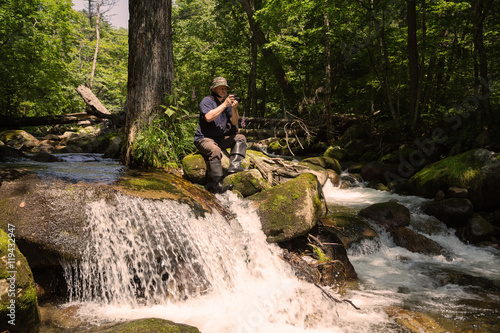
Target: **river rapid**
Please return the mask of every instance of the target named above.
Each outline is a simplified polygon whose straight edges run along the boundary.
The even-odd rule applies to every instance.
[[[335,297],[351,301],[359,310],[346,303],[337,303],[326,297],[318,287],[298,280],[288,265],[281,258],[281,249],[274,244],[268,244],[253,206],[231,193],[217,196],[236,217],[229,221],[216,214],[196,219],[188,207],[171,201],[153,201],[122,196],[114,206],[105,201],[90,203],[88,216],[94,239],[89,251],[89,260],[77,266],[70,264],[66,265],[67,281],[76,281],[67,306],[79,304],[79,314],[94,324],[143,318],[156,317],[193,325],[205,333],[222,332],[404,332],[387,313],[387,309],[394,308],[425,314],[450,331],[460,332],[465,330],[494,332],[499,330],[500,278],[499,252],[490,248],[480,248],[463,244],[440,222],[419,212],[418,206],[426,199],[400,196],[359,186],[348,189],[335,188],[328,182],[323,192],[327,201],[359,209],[377,202],[397,200],[412,210],[412,229],[426,235],[443,246],[447,253],[446,257],[416,254],[394,245],[389,237],[379,230],[380,240],[366,242],[349,250],[349,257],[360,279],[359,287]],[[163,274],[180,265],[183,272]],[[143,291],[138,300],[136,291],[139,284]]]
[[[402,309],[425,314],[452,332],[474,331],[481,332],[500,332],[500,251],[490,248],[482,248],[464,244],[439,221],[420,212],[419,207],[425,199],[369,189],[360,184],[343,190],[327,182],[323,189],[325,201],[359,210],[374,203],[396,200],[411,210],[411,228],[439,243],[446,250],[447,256],[431,256],[413,253],[394,245],[390,237],[373,226],[380,236],[380,240],[366,241],[348,250],[349,257],[359,277],[359,286],[334,297],[338,300],[350,300],[358,309],[346,302],[338,303],[327,297],[317,286],[298,280],[289,266],[281,257],[282,250],[275,244],[268,244],[255,209],[250,203],[229,192],[217,198],[235,215],[230,221],[216,213],[197,218],[188,206],[172,201],[148,200],[120,195],[112,202],[103,200],[88,203],[86,209],[91,240],[87,249],[87,259],[80,262],[64,262],[65,277],[70,291],[68,300],[60,306],[78,308],[77,316],[89,326],[135,319],[157,317],[195,326],[205,333],[266,332],[407,332],[388,315],[387,309]],[[116,161],[104,160],[94,155],[66,155],[64,163],[39,164],[25,161],[26,168],[35,168],[38,173],[75,182],[82,181],[96,184],[111,183],[123,170]]]

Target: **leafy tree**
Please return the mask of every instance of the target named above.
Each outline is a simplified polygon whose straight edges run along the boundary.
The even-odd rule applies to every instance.
[[[47,0],[43,1],[35,0],[22,1],[18,0],[4,0],[0,5],[0,74],[2,78],[0,85],[0,111],[3,115],[12,116],[32,116],[53,114],[61,110],[72,110],[77,102],[72,91],[75,81],[71,74],[67,65],[71,60],[74,39],[72,22],[75,18],[76,13],[72,10],[70,0]]]

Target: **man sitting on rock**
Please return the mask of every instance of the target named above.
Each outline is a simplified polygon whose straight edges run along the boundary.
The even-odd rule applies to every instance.
[[[199,105],[200,109],[199,124],[194,137],[194,141],[195,145],[204,158],[207,163],[207,174],[209,181],[206,186],[207,190],[214,193],[223,193],[233,186],[222,186],[223,172],[221,161],[222,157],[222,149],[231,148],[230,159],[230,165],[227,171],[230,174],[242,171],[241,163],[246,154],[247,140],[245,136],[239,133],[238,126],[239,115],[237,108],[239,103],[234,95],[228,95],[229,87],[225,78],[221,77],[217,77],[213,80],[210,90],[210,95],[203,98]]]

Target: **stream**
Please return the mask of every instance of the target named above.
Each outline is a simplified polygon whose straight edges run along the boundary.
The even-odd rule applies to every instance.
[[[482,248],[464,244],[439,221],[420,212],[419,207],[426,199],[389,193],[366,188],[362,184],[342,190],[328,182],[322,190],[326,201],[359,210],[374,203],[396,200],[411,209],[411,229],[424,234],[441,245],[447,252],[446,257],[417,254],[396,246],[388,236],[373,226],[380,236],[379,240],[365,242],[348,250],[349,257],[359,277],[359,286],[335,298],[350,300],[359,310],[348,303],[337,303],[326,297],[317,286],[298,280],[289,266],[281,257],[281,250],[276,244],[268,244],[255,209],[251,204],[231,193],[216,196],[236,217],[229,221],[216,213],[197,218],[188,206],[172,201],[149,200],[119,195],[113,200],[103,200],[87,203],[87,218],[91,239],[86,250],[87,259],[79,263],[63,262],[69,298],[63,307],[77,306],[79,318],[91,325],[154,317],[195,326],[203,333],[268,332],[407,332],[387,315],[386,308],[396,307],[430,316],[450,331],[500,332],[500,251],[490,248]],[[99,156],[65,156],[67,163],[53,164],[37,171],[76,182],[108,183],[117,177],[123,169],[116,162],[99,160]],[[33,162],[26,162],[31,169]]]

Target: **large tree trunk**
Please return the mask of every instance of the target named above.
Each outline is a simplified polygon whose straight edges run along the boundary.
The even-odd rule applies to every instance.
[[[417,23],[416,0],[407,0],[407,21],[408,27],[407,34],[408,32],[407,41],[409,75],[409,108],[412,126],[416,125],[418,118],[418,106],[419,74],[418,54],[417,31]]]
[[[267,42],[264,32],[261,29],[259,25],[254,19],[255,10],[252,6],[249,0],[238,0],[247,14],[250,27],[260,48],[264,58],[272,70],[286,100],[287,104],[293,105],[298,100],[297,96],[284,71],[278,58],[271,49],[263,47]]]
[[[482,102],[482,106],[478,109],[477,118],[477,125],[481,127],[483,111],[487,118],[489,118],[491,114],[490,97],[490,90],[488,76],[488,66],[487,55],[483,39],[483,23],[494,0],[475,0],[473,7],[474,12],[473,27],[473,39],[475,51],[479,61],[479,77],[476,77],[476,82],[480,87],[481,92],[477,94]]]
[[[324,0],[324,14],[325,36],[325,116],[327,136],[328,141],[333,139],[332,117],[331,116],[332,112],[331,103],[331,53],[330,30],[330,26],[328,14],[328,0]]]
[[[250,45],[251,50],[250,59],[250,69],[248,87],[248,92],[247,103],[246,107],[249,116],[258,116],[257,95],[257,86],[256,82],[257,70],[258,48],[255,36],[252,31]],[[253,0],[250,1],[253,7]]]
[[[124,161],[126,165],[133,165],[135,161],[133,147],[134,140],[143,126],[148,126],[162,111],[161,105],[166,105],[165,96],[172,93],[172,83],[174,75],[171,21],[171,12],[172,4],[171,0],[129,0],[129,48],[128,71],[127,106],[126,132],[128,136]]]

